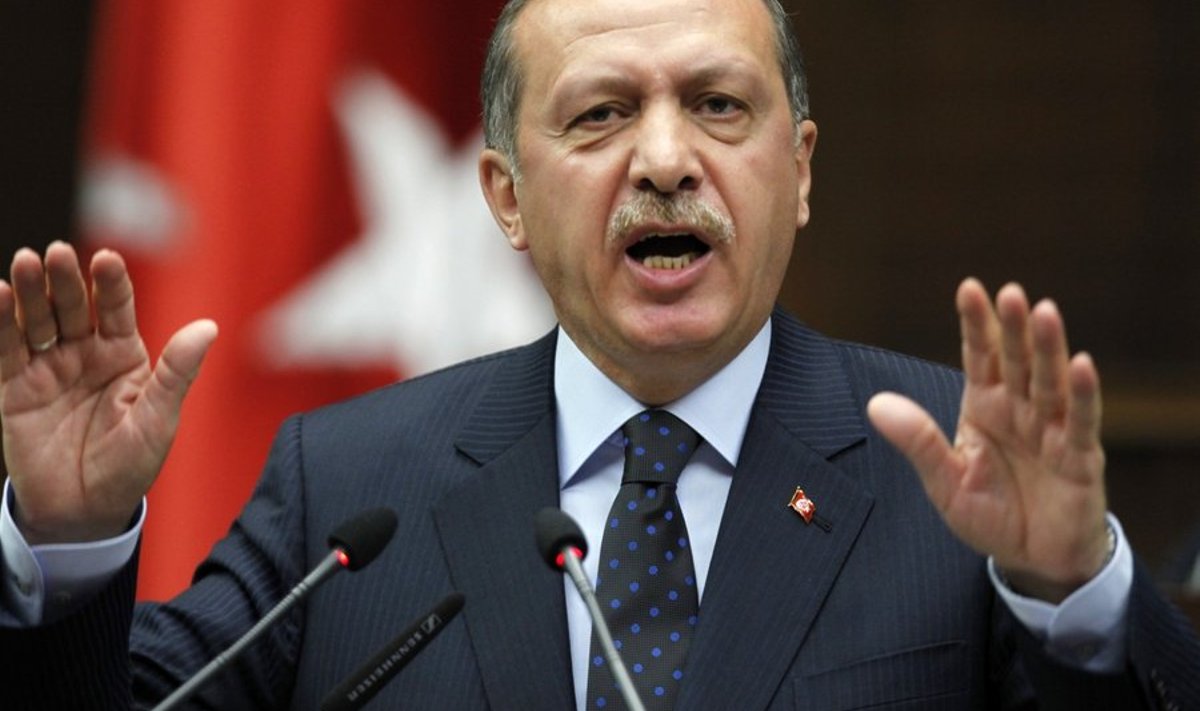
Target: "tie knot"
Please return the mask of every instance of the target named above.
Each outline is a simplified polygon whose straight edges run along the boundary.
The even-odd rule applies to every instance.
[[[628,420],[621,428],[625,438],[625,463],[623,483],[640,482],[666,484],[675,484],[683,468],[698,446],[700,437],[690,426],[667,411],[661,410],[647,410]]]

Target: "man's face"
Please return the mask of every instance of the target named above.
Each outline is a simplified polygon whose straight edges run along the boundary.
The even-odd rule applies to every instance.
[[[706,378],[735,356],[766,321],[781,286],[796,231],[808,218],[809,161],[816,127],[804,121],[799,146],[777,57],[770,15],[761,0],[534,0],[521,12],[515,31],[517,55],[524,81],[517,135],[521,182],[512,183],[503,157],[486,150],[481,160],[481,177],[488,200],[514,247],[529,250],[563,327],[588,357],[617,382],[642,400],[677,397],[700,382],[683,383],[684,392],[654,387],[665,380]]]

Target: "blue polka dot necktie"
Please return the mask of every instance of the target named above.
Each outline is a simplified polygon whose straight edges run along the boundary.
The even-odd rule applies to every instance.
[[[622,428],[625,439],[625,463],[622,484],[608,517],[601,545],[596,593],[615,644],[647,709],[672,709],[684,671],[683,666],[698,616],[698,597],[690,543],[676,495],[676,483],[683,468],[699,443],[699,434],[672,414],[661,410],[648,410],[627,421]],[[588,709],[626,709],[601,649],[597,634],[592,635],[588,685]]]

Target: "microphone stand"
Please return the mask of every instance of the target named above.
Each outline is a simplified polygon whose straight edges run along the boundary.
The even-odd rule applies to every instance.
[[[563,565],[587,605],[602,648],[626,704],[630,711],[646,711],[615,645],[595,596],[574,550],[568,545],[562,551]]]
[[[334,550],[298,584],[293,588],[285,598],[234,644],[216,657],[169,696],[155,707],[153,711],[167,711],[178,706],[198,690],[217,671],[238,656],[281,616],[291,610],[293,605],[333,574],[344,567],[344,553],[340,550]]]

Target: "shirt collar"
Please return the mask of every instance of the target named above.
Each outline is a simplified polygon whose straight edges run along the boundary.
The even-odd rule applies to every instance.
[[[560,486],[565,485],[602,443],[615,435],[625,421],[647,407],[610,380],[584,355],[565,332],[559,326],[555,357],[554,382],[557,411]],[[765,370],[770,345],[771,323],[770,318],[736,358],[690,393],[663,407],[685,421],[732,466],[736,466],[747,427],[751,409]]]

